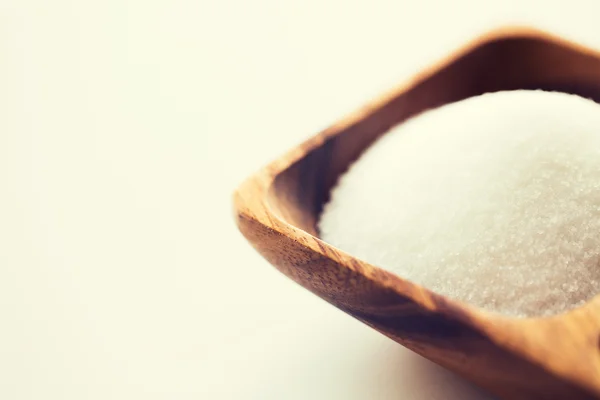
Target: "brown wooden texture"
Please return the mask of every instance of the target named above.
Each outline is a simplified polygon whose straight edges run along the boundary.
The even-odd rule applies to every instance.
[[[526,28],[509,28],[495,31],[485,35],[381,98],[297,147],[246,181],[233,196],[238,227],[251,244],[271,263],[287,276],[330,303],[405,346],[433,361],[454,371],[503,399],[600,399],[600,295],[578,309],[554,317],[521,319],[503,317],[439,295],[351,256],[319,239],[316,224],[320,211],[337,179],[365,148],[391,127],[424,110],[486,92],[524,88],[565,91],[600,101],[600,53],[542,32]]]

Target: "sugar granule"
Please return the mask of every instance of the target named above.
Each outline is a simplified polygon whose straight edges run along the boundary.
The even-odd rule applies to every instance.
[[[600,105],[578,96],[563,93],[519,90],[485,94],[425,112],[393,128],[370,147],[340,179],[323,211],[319,224],[321,238],[350,254],[442,294],[492,311],[514,316],[544,316],[559,313],[581,305],[600,292]]]

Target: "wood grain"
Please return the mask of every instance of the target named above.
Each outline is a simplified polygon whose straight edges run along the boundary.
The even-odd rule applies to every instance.
[[[600,101],[600,53],[543,32],[526,28],[507,28],[492,32],[478,39],[389,93],[295,148],[243,183],[233,197],[238,227],[247,239],[268,261],[293,280],[330,303],[401,344],[437,363],[452,370],[503,399],[600,399],[600,296],[573,311],[550,318],[519,319],[503,317],[439,295],[349,255],[319,239],[316,223],[331,188],[339,177],[365,148],[391,127],[422,111],[482,93],[523,88],[565,91]]]

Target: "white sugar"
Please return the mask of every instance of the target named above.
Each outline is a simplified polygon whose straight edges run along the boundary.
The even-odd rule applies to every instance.
[[[556,314],[581,305],[600,291],[600,105],[577,96],[554,92],[530,91],[508,91],[479,96],[423,113],[392,129],[367,150],[340,180],[323,212],[319,225],[323,239],[350,254],[442,294],[500,313],[519,316],[535,316]]]

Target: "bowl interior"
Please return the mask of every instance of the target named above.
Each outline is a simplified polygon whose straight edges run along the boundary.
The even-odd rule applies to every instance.
[[[318,236],[317,222],[323,206],[328,200],[330,190],[339,177],[358,156],[374,141],[393,126],[425,110],[488,92],[522,89],[538,89],[566,92],[586,97],[600,103],[600,60],[595,53],[584,48],[544,34],[535,32],[518,34],[492,36],[475,43],[432,68],[419,75],[409,84],[398,89],[381,102],[358,117],[343,121],[324,132],[325,141],[315,139],[306,143],[302,148],[305,152],[302,157],[276,176],[269,190],[268,199],[271,210],[285,222],[314,236]]]

